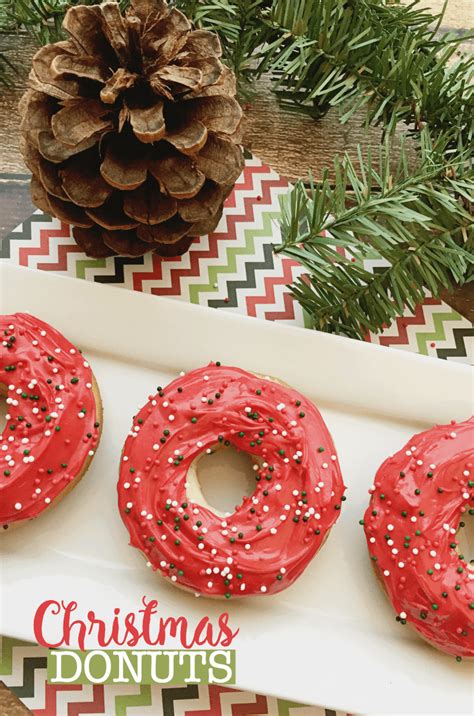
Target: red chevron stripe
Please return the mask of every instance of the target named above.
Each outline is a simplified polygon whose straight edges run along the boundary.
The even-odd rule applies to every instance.
[[[32,712],[37,716],[59,716],[56,707],[56,693],[64,691],[78,691],[82,689],[82,685],[52,685],[46,682],[45,687],[45,705],[44,709],[36,709]]]
[[[260,166],[250,166],[246,165],[240,178],[236,184],[234,192],[232,192],[231,197],[235,192],[235,190],[240,191],[248,191],[254,189],[253,177],[260,174],[267,174],[273,171],[271,169],[267,164],[263,164]],[[285,187],[289,186],[288,182],[284,179],[280,178],[281,183],[280,185]]]
[[[236,704],[232,706],[232,716],[251,716],[249,715],[265,716],[268,712],[268,702],[266,696],[257,695],[255,696],[256,700],[255,703],[243,704]]]
[[[186,711],[184,716],[224,716],[221,706],[220,698],[221,694],[235,691],[234,689],[218,686],[211,685],[208,687],[209,691],[209,701],[210,705],[209,709],[203,710],[204,709]]]
[[[426,299],[424,303],[418,306],[413,317],[400,317],[396,319],[396,323],[399,334],[398,336],[380,336],[379,341],[382,346],[398,345],[405,345],[409,344],[409,339],[407,330],[408,326],[424,326],[426,322],[423,311],[423,306],[434,305],[442,305],[442,301],[431,297]]]
[[[104,686],[102,685],[93,685],[93,702],[82,702],[70,703],[68,706],[68,716],[79,716],[82,714],[94,713],[99,714],[105,713]],[[61,716],[58,713],[57,716]]]
[[[58,262],[54,264],[50,263],[45,263],[37,264],[37,268],[40,270],[68,271],[68,256],[71,254],[75,254],[82,253],[82,249],[78,246],[74,244],[62,244],[58,246]]]
[[[19,263],[24,266],[28,266],[30,256],[48,256],[50,251],[49,244],[50,238],[69,238],[70,232],[70,225],[62,221],[59,228],[46,228],[40,229],[40,246],[21,247],[19,251]],[[76,246],[74,245],[69,248],[75,251],[82,251]],[[55,270],[53,264],[51,269],[48,266],[47,270]]]
[[[213,259],[218,257],[218,242],[221,238],[228,241],[237,240],[237,225],[242,222],[255,222],[255,197],[244,197],[244,214],[227,215],[227,232],[215,232],[209,235],[208,248],[202,250],[192,246],[189,253],[190,264],[189,268],[175,268],[170,270],[169,278],[172,286],[166,287],[157,286],[152,288],[151,293],[155,295],[162,295],[175,296],[181,294],[180,281],[182,277],[199,277],[201,270],[200,259]],[[133,275],[133,288],[138,291],[143,291],[143,281],[150,280],[159,282],[163,280],[163,271],[165,264],[177,260],[153,256],[153,270],[146,272],[136,271]],[[262,182],[262,202],[270,204],[272,189],[287,185],[278,180],[270,180]]]
[[[295,311],[295,299],[288,291],[283,294],[283,299],[285,310],[283,311],[270,311],[265,313],[265,319],[270,321],[287,320],[295,320],[296,316]]]
[[[247,310],[248,315],[253,317],[257,316],[256,306],[276,303],[275,286],[280,285],[286,285],[293,282],[293,277],[292,269],[299,265],[297,262],[287,258],[281,258],[282,275],[272,275],[264,279],[265,293],[263,296],[249,296],[246,298]],[[295,317],[293,299],[289,293],[284,296],[285,311],[281,312],[269,312],[265,314],[265,318],[269,320],[294,319]]]

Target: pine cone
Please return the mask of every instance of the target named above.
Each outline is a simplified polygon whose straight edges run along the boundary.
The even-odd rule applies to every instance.
[[[162,0],[132,0],[130,9],[123,16],[116,2],[70,8],[65,17],[64,27],[71,39],[43,47],[34,57],[28,89],[20,103],[23,156],[33,175],[31,185],[33,200],[39,208],[74,226],[73,235],[79,246],[91,257],[100,258],[116,254],[139,256],[151,251],[172,257],[187,251],[194,237],[212,232],[220,220],[224,203],[243,167],[243,157],[239,142],[242,111],[235,98],[236,90],[235,76],[219,59],[222,53],[219,37],[212,33],[193,29],[186,16]]]

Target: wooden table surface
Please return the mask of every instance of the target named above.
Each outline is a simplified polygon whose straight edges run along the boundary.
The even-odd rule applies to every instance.
[[[323,120],[318,121],[281,109],[268,86],[268,81],[262,79],[256,90],[252,103],[246,112],[246,128],[244,143],[257,156],[270,165],[283,176],[291,180],[307,175],[310,169],[317,178],[323,167],[331,166],[334,155],[346,151],[354,157],[356,147],[359,142],[365,147],[379,145],[380,131],[376,129],[366,130],[363,125],[363,114],[356,116],[343,127],[337,122],[338,110],[331,111]],[[26,85],[26,79],[32,56],[35,50],[33,43],[25,36],[5,36],[0,36],[0,49],[21,69],[15,88],[10,90],[0,90],[0,168],[0,236],[4,235],[33,210],[28,191],[28,171],[24,165],[18,147],[18,115],[16,107]],[[460,32],[474,26],[474,0],[449,0],[442,29]],[[448,299],[450,304],[468,318],[474,321],[474,286],[452,292]],[[427,0],[424,4],[434,12],[440,11],[442,0]],[[471,52],[474,48],[474,43],[466,43],[463,49]]]

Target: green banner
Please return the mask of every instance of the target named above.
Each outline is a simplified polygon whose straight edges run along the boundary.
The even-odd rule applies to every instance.
[[[47,667],[47,679],[49,683],[76,684],[128,684],[132,683],[145,684],[235,684],[235,650],[98,650],[82,651],[61,649],[49,651]]]

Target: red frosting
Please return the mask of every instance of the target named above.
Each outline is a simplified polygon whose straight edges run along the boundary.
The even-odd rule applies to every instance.
[[[119,508],[133,545],[144,553],[150,566],[175,582],[200,594],[231,597],[280,592],[294,582],[319,550],[328,532],[339,516],[344,487],[332,439],[320,414],[311,402],[296,391],[233,367],[221,367],[218,363],[194,371],[176,380],[152,397],[135,418],[123,451],[118,488]],[[261,463],[255,468],[256,487],[252,497],[245,497],[234,513],[224,518],[188,499],[186,485],[188,469],[197,456],[219,444],[231,445],[256,457]]]
[[[0,440],[0,520],[5,530],[11,523],[36,517],[74,480],[94,453],[99,437],[92,371],[80,352],[56,330],[38,319],[26,314],[16,314],[8,316],[0,316],[0,331],[2,342],[0,353],[0,384],[7,387],[7,421]]]
[[[377,473],[370,503],[365,515],[364,524],[370,554],[382,579],[399,621],[413,625],[421,635],[445,652],[461,657],[474,657],[474,573],[458,550],[456,535],[474,500],[474,417],[462,423],[436,427],[415,437],[399,452],[384,463]]]

